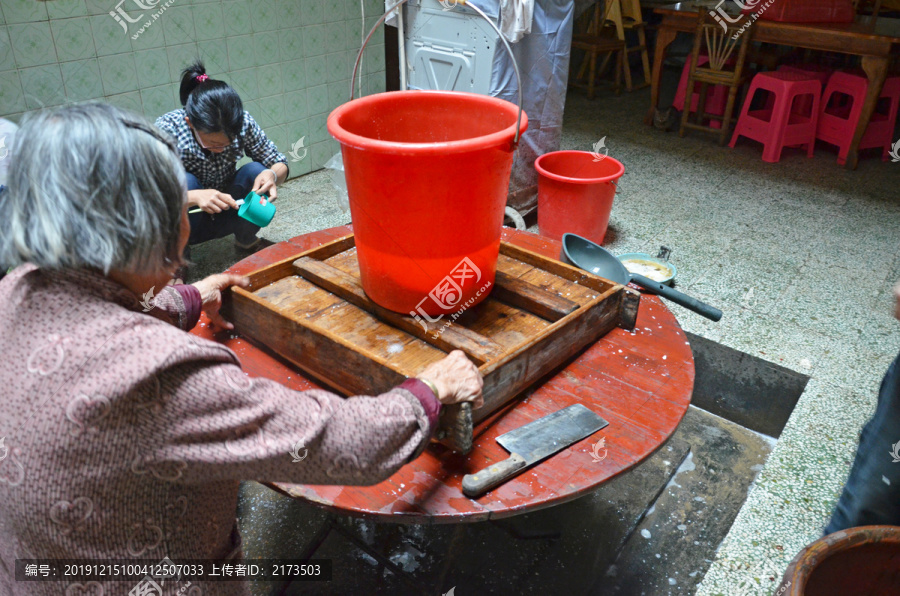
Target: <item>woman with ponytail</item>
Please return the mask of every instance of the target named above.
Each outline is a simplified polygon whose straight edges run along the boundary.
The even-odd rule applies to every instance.
[[[157,119],[156,126],[174,137],[187,177],[188,205],[191,228],[189,245],[234,234],[236,247],[250,251],[258,247],[260,240],[256,235],[259,227],[237,216],[237,200],[245,197],[251,190],[259,194],[266,194],[273,202],[277,197],[277,185],[286,180],[288,173],[287,160],[245,109],[237,92],[226,83],[209,77],[202,62],[197,61],[183,71],[180,92],[183,108],[168,113]],[[237,169],[236,164],[246,154],[252,161]]]

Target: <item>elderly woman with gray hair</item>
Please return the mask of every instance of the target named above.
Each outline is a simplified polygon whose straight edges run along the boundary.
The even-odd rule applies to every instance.
[[[105,104],[92,103],[43,112],[25,122],[15,142],[8,190],[0,198],[0,263],[17,267],[0,282],[0,334],[5,360],[0,376],[4,396],[0,418],[0,594],[129,594],[136,582],[18,582],[15,578],[15,559],[235,559],[243,556],[234,517],[240,480],[252,480],[320,484],[374,484],[422,453],[435,426],[442,403],[481,402],[481,379],[474,365],[458,351],[383,395],[343,398],[323,390],[295,392],[267,379],[247,377],[233,351],[185,332],[196,323],[202,308],[218,324],[229,327],[217,314],[222,290],[247,279],[222,273],[189,286],[166,286],[178,266],[189,234],[184,171],[173,143],[141,118]],[[190,593],[247,594],[244,582],[192,583]],[[290,451],[299,441],[309,452],[302,465],[293,463]],[[152,304],[140,301],[152,291],[157,294]]]

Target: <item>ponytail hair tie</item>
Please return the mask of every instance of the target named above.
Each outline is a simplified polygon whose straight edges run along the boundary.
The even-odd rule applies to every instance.
[[[198,82],[203,82],[209,78],[207,74],[202,74],[195,77]]]

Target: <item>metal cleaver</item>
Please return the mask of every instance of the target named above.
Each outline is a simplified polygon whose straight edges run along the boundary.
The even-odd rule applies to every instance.
[[[607,426],[608,422],[581,404],[575,404],[541,418],[528,424],[498,437],[496,441],[510,453],[510,457],[473,474],[465,475],[462,482],[463,493],[470,497],[476,497],[494,488],[529,467]]]

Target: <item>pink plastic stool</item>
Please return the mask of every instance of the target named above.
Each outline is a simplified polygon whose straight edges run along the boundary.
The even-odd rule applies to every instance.
[[[866,76],[850,72],[838,72],[833,73],[823,95],[816,133],[816,138],[839,147],[837,164],[844,165],[858,124],[868,88],[868,80]],[[887,160],[891,149],[898,108],[900,104],[900,76],[886,79],[877,105],[860,143],[859,150],[877,147],[883,147],[882,160]]]
[[[774,163],[779,161],[784,146],[806,145],[807,149],[807,156],[812,158],[816,134],[816,127],[821,91],[821,83],[805,74],[786,71],[760,73],[754,76],[729,146],[733,148],[739,136],[744,136],[763,143],[764,147],[762,158],[765,162]],[[754,93],[758,90],[767,90],[775,95],[774,107],[755,110],[750,109]],[[794,98],[805,95],[812,95],[812,111],[807,115],[792,110]]]
[[[820,81],[823,89],[825,88],[834,70],[830,68],[816,64],[802,64],[798,65],[780,65],[777,70],[782,71],[795,72],[807,75]],[[797,99],[796,111],[804,114],[811,113],[812,103],[812,99],[808,96],[804,96]]]
[[[723,85],[715,85],[707,89],[705,112],[709,114],[724,115],[727,102],[728,87]],[[673,104],[674,108],[680,111],[684,109],[686,91],[690,68],[691,57],[689,55],[683,69]],[[696,112],[699,100],[699,91],[700,83],[695,83],[695,88],[691,98],[690,113]],[[698,59],[698,66],[702,66],[710,62],[708,56],[700,55]],[[721,128],[721,122],[716,120],[710,120],[710,128]]]

